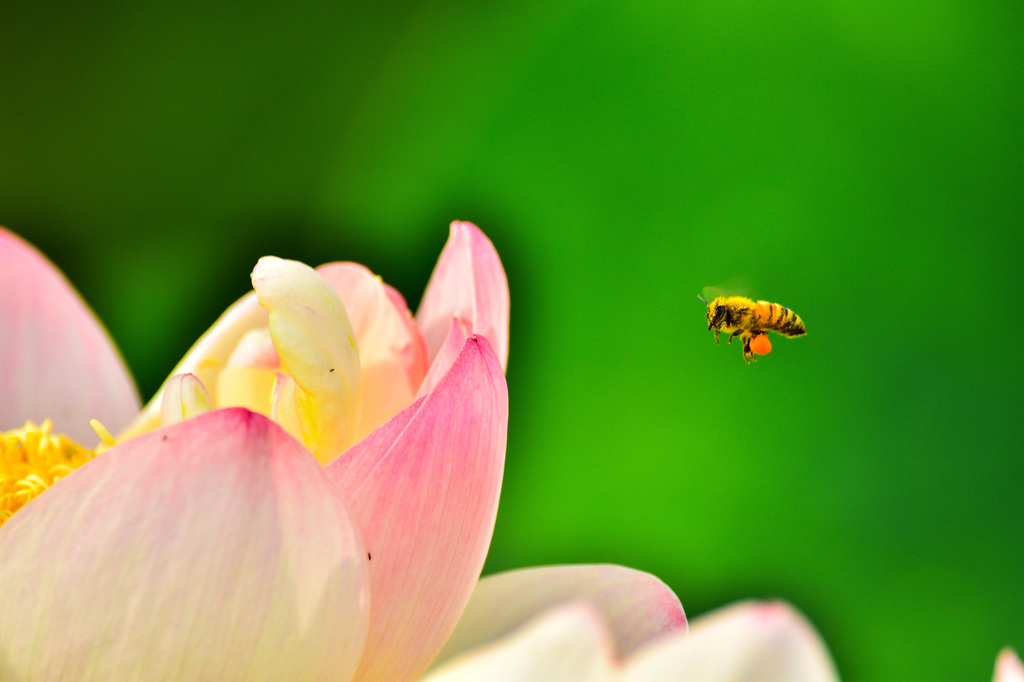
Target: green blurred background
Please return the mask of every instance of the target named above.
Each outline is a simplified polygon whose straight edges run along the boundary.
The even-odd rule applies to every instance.
[[[505,263],[513,293],[509,447],[501,510],[486,571],[564,562],[616,562],[655,572],[675,589],[691,617],[738,598],[775,596],[790,600],[816,622],[847,680],[987,679],[1001,646],[1024,647],[1024,450],[1021,446],[1024,218],[1024,4],[1018,2],[832,0],[819,2],[460,2],[143,4],[106,0],[89,4],[0,4],[0,221],[38,245],[62,267],[111,329],[147,398],[197,336],[248,286],[248,274],[259,255],[363,262],[403,291],[414,309],[453,219],[474,220],[493,239]],[[736,346],[714,346],[696,293],[739,276],[751,283],[751,294],[798,310],[810,330],[748,368]]]

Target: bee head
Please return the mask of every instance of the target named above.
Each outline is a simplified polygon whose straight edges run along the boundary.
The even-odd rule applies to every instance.
[[[726,306],[718,304],[721,298],[714,298],[711,302],[707,302],[702,296],[698,296],[707,306],[707,312],[706,316],[708,321],[708,330],[720,327],[725,319],[727,310]]]

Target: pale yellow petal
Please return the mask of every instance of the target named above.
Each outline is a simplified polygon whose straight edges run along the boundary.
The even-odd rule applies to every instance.
[[[212,326],[190,349],[172,372],[171,376],[187,373],[194,374],[208,389],[215,391],[211,397],[214,407],[221,407],[216,391],[218,374],[226,365],[228,359],[246,333],[253,329],[267,327],[268,312],[259,305],[253,292],[249,292],[226,310]],[[156,394],[131,423],[118,435],[118,440],[122,441],[158,427],[160,423],[162,395],[166,385],[166,381]]]
[[[216,377],[217,407],[245,407],[270,417],[276,374],[275,370],[265,368],[236,365],[227,365]]]
[[[269,312],[269,331],[281,360],[281,370],[295,378],[295,405],[301,426],[302,440],[316,458],[325,464],[357,440],[361,409],[361,378],[359,357],[353,331],[338,295],[313,269],[301,263],[272,257],[262,257],[253,272],[252,281],[259,301]]]
[[[301,441],[303,437],[302,406],[301,402],[302,396],[302,390],[291,376],[278,372],[276,376],[276,383],[273,394],[273,404],[271,410],[275,420],[291,435]]]
[[[208,392],[200,380],[192,374],[179,374],[170,378],[166,384],[161,403],[161,418],[163,426],[167,426],[209,411],[212,407]]]
[[[282,364],[267,327],[247,331],[242,337],[228,359],[225,367],[216,376],[216,389],[217,407],[242,406],[268,416],[271,414],[271,403],[274,390],[276,371]]]

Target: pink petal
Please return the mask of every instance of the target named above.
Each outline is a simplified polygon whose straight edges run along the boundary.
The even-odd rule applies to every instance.
[[[363,384],[363,396],[360,434],[365,435],[411,404],[427,370],[426,345],[401,295],[363,266],[353,263],[331,263],[316,270],[335,290],[344,305],[357,340]]]
[[[468,338],[461,354],[434,392],[413,404],[326,467],[327,472],[343,491],[371,555],[370,570],[373,599],[369,639],[358,673],[362,679],[410,680],[422,673],[440,650],[462,612],[477,581],[493,531],[505,455],[508,408],[507,389],[500,364],[486,340],[475,336]]]
[[[211,397],[214,407],[222,407],[215,392],[218,374],[222,370],[240,342],[251,330],[268,327],[269,312],[259,304],[255,292],[249,292],[226,310],[211,327],[192,347],[169,375],[193,373],[212,393]],[[120,441],[161,426],[160,416],[163,393],[166,387],[166,381],[138,416],[119,436]]]
[[[450,661],[427,677],[427,682],[445,682],[494,680],[531,682],[541,680],[601,681],[615,679],[614,649],[599,613],[588,603],[570,602],[553,609],[493,643],[471,651]]]
[[[449,332],[443,345],[431,365],[429,370],[420,387],[417,398],[432,392],[437,384],[446,376],[452,365],[460,354],[466,339],[470,336],[471,332],[468,324],[458,316],[453,316],[451,320]]]
[[[1002,650],[997,658],[994,675],[994,682],[1024,682],[1024,666],[1014,650],[1009,647],[1007,647]]]
[[[38,422],[51,418],[56,432],[65,433],[73,439],[91,444],[97,440],[88,420],[97,419],[111,430],[120,430],[138,411],[140,403],[135,386],[116,348],[103,327],[75,290],[52,263],[30,245],[8,231],[0,228],[0,393],[0,431],[22,426],[27,419]]]
[[[661,580],[647,573],[616,565],[572,565],[529,568],[488,576],[480,580],[458,625],[434,665],[467,650],[484,645],[499,638],[555,605],[571,601],[582,601],[591,604],[602,614],[609,627],[619,658],[626,658],[655,639],[674,633],[685,634],[687,627],[686,619],[678,598]]]
[[[5,678],[27,679],[336,680],[352,676],[365,640],[369,603],[366,556],[356,528],[338,492],[314,458],[272,421],[242,408],[210,412],[120,444],[58,482],[0,527],[0,582],[4,591],[0,619],[0,654]]]
[[[838,676],[828,651],[814,627],[799,613],[789,605],[781,602],[739,602],[691,621],[689,635],[685,637],[676,636],[664,639],[643,650],[627,662],[624,680],[638,682],[650,680],[715,680],[719,682],[773,682],[779,680],[790,682],[838,682]]]
[[[494,349],[503,368],[507,366],[509,330],[509,293],[507,279],[500,260],[492,242],[474,225],[467,222],[452,222],[449,237],[426,289],[416,315],[416,320],[426,341],[429,359],[433,362],[449,333],[451,318],[457,315],[468,322],[473,333],[486,337]]]

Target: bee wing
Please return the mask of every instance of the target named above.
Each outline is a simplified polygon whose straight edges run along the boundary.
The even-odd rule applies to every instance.
[[[717,297],[740,296],[748,296],[753,289],[749,281],[746,277],[738,276],[729,279],[717,285],[704,287],[702,291],[703,296],[709,301]]]

